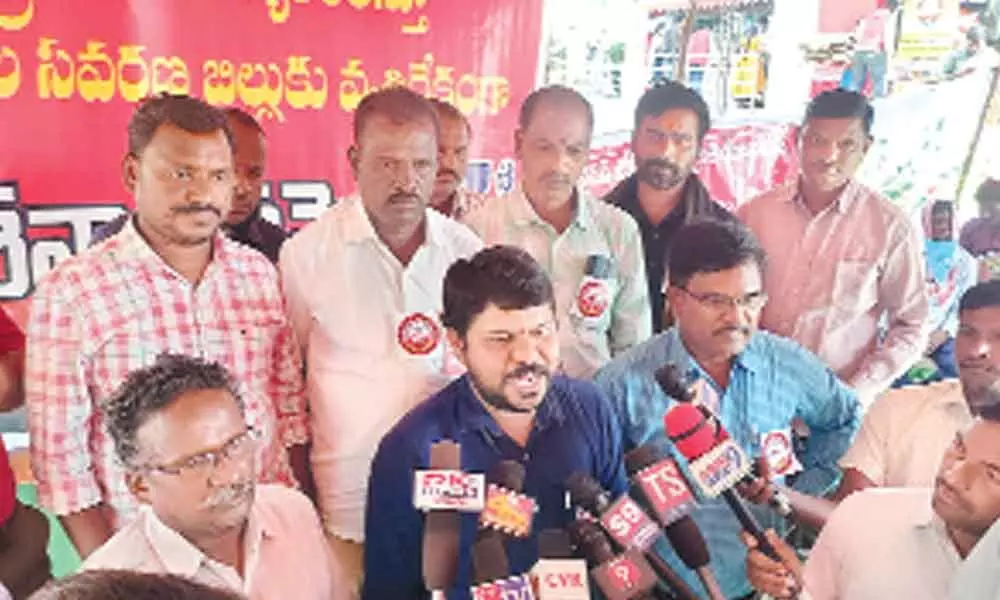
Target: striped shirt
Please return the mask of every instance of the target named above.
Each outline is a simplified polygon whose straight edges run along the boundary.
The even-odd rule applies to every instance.
[[[568,376],[587,379],[613,357],[643,341],[651,335],[651,319],[641,238],[636,222],[622,210],[577,191],[578,205],[572,223],[561,233],[537,214],[519,187],[509,195],[490,198],[482,207],[463,219],[487,244],[510,244],[524,249],[540,263],[552,279],[558,310],[563,368]],[[596,288],[584,276],[590,256],[605,257],[612,265],[611,276],[600,280],[606,287],[604,292],[592,293]]]
[[[129,521],[138,504],[127,487],[100,406],[124,381],[129,373],[151,365],[162,352],[178,353],[218,362],[227,367],[244,392],[248,421],[265,433],[260,480],[293,483],[285,448],[308,440],[301,362],[290,324],[284,313],[277,273],[265,256],[217,234],[212,260],[198,284],[193,285],[160,259],[129,221],[121,233],[82,254],[63,261],[41,283],[33,294],[31,316],[27,330],[26,389],[32,464],[42,505],[61,516],[106,503],[112,508],[116,530]]]
[[[622,424],[626,452],[648,442],[668,448],[669,442],[664,433],[663,416],[674,403],[657,385],[653,373],[664,364],[672,363],[689,376],[704,379],[718,396],[720,420],[732,437],[751,457],[760,455],[760,437],[770,432],[788,430],[793,419],[799,417],[810,427],[811,433],[804,454],[799,456],[805,470],[798,477],[794,487],[809,494],[821,494],[832,486],[838,473],[837,461],[848,447],[859,424],[858,396],[816,358],[793,342],[762,332],[755,333],[744,352],[734,358],[728,388],[720,390],[687,352],[676,328],[672,328],[641,345],[611,363],[599,372],[595,381],[608,397]],[[693,514],[709,545],[713,568],[727,597],[740,597],[751,592],[745,569],[746,550],[739,537],[740,525],[723,500],[703,500]],[[673,551],[662,546],[657,549],[693,587],[700,585],[692,572],[685,568]],[[766,526],[778,526],[772,510],[754,508],[758,518]]]

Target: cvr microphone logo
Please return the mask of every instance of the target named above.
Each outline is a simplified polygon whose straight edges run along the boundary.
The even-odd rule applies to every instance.
[[[531,576],[537,600],[589,600],[590,597],[586,566],[584,561],[571,559],[540,559],[531,570]]]
[[[743,478],[751,473],[752,463],[739,446],[731,439],[726,439],[699,458],[689,463],[689,469],[704,494],[709,497],[716,497],[735,485]]]
[[[637,548],[645,551],[651,547],[660,533],[660,529],[632,499],[627,495],[623,495],[605,511],[600,520],[603,527],[620,546],[627,548]]]
[[[483,510],[485,502],[485,476],[481,474],[466,473],[453,470],[424,470],[415,472],[414,491],[414,507],[422,511],[437,510],[453,510],[467,512],[478,512]]]
[[[675,461],[671,458],[666,458],[637,473],[635,478],[654,511],[662,524],[669,525],[693,511],[696,502],[693,493]]]

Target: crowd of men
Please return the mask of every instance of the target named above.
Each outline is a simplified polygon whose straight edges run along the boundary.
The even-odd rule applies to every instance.
[[[900,209],[853,178],[871,143],[874,110],[862,95],[842,90],[823,93],[810,103],[800,130],[801,172],[791,183],[744,203],[734,215],[713,201],[694,169],[711,117],[701,96],[676,82],[649,89],[638,104],[632,141],[637,171],[601,200],[578,185],[593,135],[594,111],[586,98],[566,87],[541,87],[523,100],[514,139],[520,184],[508,195],[481,198],[461,188],[473,131],[459,110],[398,87],[373,92],[356,108],[348,157],[357,189],[289,239],[261,218],[259,204],[267,151],[264,129],[240,110],[220,111],[191,96],[157,96],[140,104],[129,123],[122,177],[136,210],[103,230],[92,248],[57,265],[33,293],[26,337],[6,318],[0,331],[0,408],[26,404],[39,502],[59,519],[83,560],[82,571],[175,575],[253,598],[398,599],[427,597],[427,516],[414,507],[414,472],[431,466],[431,445],[447,439],[461,444],[461,469],[487,474],[502,460],[524,466],[523,493],[538,503],[531,534],[505,542],[510,574],[526,573],[539,557],[537,531],[567,528],[579,515],[566,501],[566,478],[585,473],[614,496],[628,492],[624,454],[647,444],[670,450],[663,414],[685,399],[669,396],[654,374],[668,364],[697,390],[697,405],[719,422],[748,456],[761,458],[762,473],[740,485],[778,556],[767,556],[722,499],[703,497],[691,515],[705,537],[722,597],[747,598],[760,591],[785,599],[806,590],[811,598],[992,598],[996,592],[1000,477],[1000,282],[969,283],[957,298],[950,328],[931,315],[934,283],[923,238]],[[46,519],[15,501],[8,468],[0,471],[0,580],[15,598],[26,597],[48,578]],[[478,519],[466,513],[458,526],[456,564],[444,597],[469,598]],[[957,378],[888,390],[916,364],[947,341],[952,344]],[[821,531],[805,566],[781,536],[795,522]],[[655,550],[692,590],[703,582],[664,544]],[[49,585],[38,598],[60,597],[59,587],[106,585],[95,575]],[[787,520],[769,508],[778,495],[790,504]]]

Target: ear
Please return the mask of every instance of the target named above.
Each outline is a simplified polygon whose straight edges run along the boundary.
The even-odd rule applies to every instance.
[[[357,146],[353,145],[348,148],[347,153],[347,157],[352,173],[353,178],[357,181],[358,177],[358,151]]]
[[[676,315],[676,309],[682,301],[683,293],[678,288],[668,285],[665,291],[666,299],[666,303]]]
[[[464,367],[468,368],[467,353],[467,346],[464,340],[455,329],[449,328],[446,331],[447,342],[450,348],[454,351],[455,355]]]
[[[134,194],[139,170],[138,158],[133,153],[128,153],[124,155],[121,165],[123,182],[126,189],[130,194]]]
[[[870,135],[867,135],[863,147],[863,154],[866,155],[870,149],[874,142],[874,137]]]
[[[125,482],[128,489],[139,502],[143,504],[150,504],[150,491],[148,479],[145,473],[137,470],[129,470],[125,476]]]
[[[516,129],[514,133],[514,145],[515,157],[518,161],[522,159],[523,139],[523,133],[521,129]]]

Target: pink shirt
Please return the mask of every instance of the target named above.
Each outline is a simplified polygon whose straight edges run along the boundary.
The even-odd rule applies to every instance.
[[[769,258],[764,284],[770,298],[761,318],[761,327],[781,336],[792,338],[814,353],[859,392],[866,404],[921,357],[927,342],[926,320],[928,315],[922,246],[914,227],[903,211],[860,183],[850,182],[836,202],[815,216],[800,200],[796,182],[771,191],[740,208],[738,215],[757,235]],[[884,316],[887,329],[880,342],[879,325]]]
[[[251,599],[269,600],[278,598],[328,600],[332,597],[332,576],[326,541],[318,517],[309,500],[299,492],[282,486],[258,485],[245,536],[245,560],[244,577],[231,567],[210,558],[175,531],[166,526],[148,506],[143,506],[134,520],[118,532],[83,563],[81,570],[122,569],[152,573],[167,573],[189,577],[203,584],[230,589]]]

